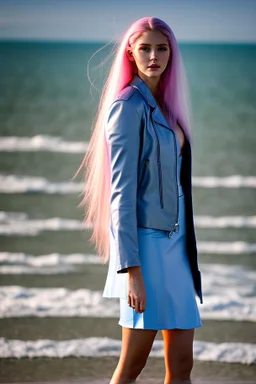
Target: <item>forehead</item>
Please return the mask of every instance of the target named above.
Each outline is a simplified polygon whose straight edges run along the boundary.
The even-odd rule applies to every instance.
[[[148,30],[144,32],[136,39],[135,44],[144,44],[153,45],[168,44],[168,40],[166,36],[164,35],[159,31],[154,31]]]

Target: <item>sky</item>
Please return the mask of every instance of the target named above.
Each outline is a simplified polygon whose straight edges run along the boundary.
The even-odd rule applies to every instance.
[[[0,39],[29,40],[50,40],[93,41],[104,42],[118,40],[132,23],[141,17],[150,16],[159,17],[170,25],[178,41],[187,42],[243,42],[256,43],[256,0],[141,0],[16,0],[0,0]]]

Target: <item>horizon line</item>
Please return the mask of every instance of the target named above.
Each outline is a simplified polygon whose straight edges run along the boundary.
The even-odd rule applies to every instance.
[[[111,41],[111,40],[106,41],[102,40],[96,40],[74,39],[68,39],[56,38],[58,39],[53,38],[49,39],[39,38],[0,38],[0,43],[8,43],[6,42],[13,43],[65,43],[84,44],[82,43],[91,44],[114,44],[119,42],[115,40]],[[203,44],[224,45],[256,45],[256,41],[250,40],[237,40],[239,41],[231,40],[177,40],[178,44],[200,44],[205,45]]]

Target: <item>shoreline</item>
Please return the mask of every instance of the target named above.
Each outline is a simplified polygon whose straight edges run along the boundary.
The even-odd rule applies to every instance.
[[[86,384],[93,383],[97,380],[99,384],[107,384],[116,366],[118,359],[117,357],[89,357],[87,358],[66,358],[62,359],[54,358],[36,358],[30,359],[26,358],[20,359],[0,359],[0,368],[1,374],[0,383],[24,383],[35,382],[39,383],[48,382],[56,382],[69,383],[74,382]],[[214,363],[195,361],[192,373],[192,380],[193,384],[201,383],[223,383],[227,384],[228,382],[252,384],[255,382],[256,372],[256,364],[250,365],[231,363]],[[149,357],[147,364],[140,376],[138,383],[148,383],[150,379],[153,384],[163,383],[164,373],[164,359]]]

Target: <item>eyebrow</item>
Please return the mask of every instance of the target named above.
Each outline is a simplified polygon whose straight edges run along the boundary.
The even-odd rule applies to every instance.
[[[141,45],[147,46],[151,46],[151,44],[144,43],[140,43],[142,44],[139,44],[139,46],[143,46]],[[157,44],[157,46],[168,46],[168,44],[164,43],[159,43],[161,44]]]

